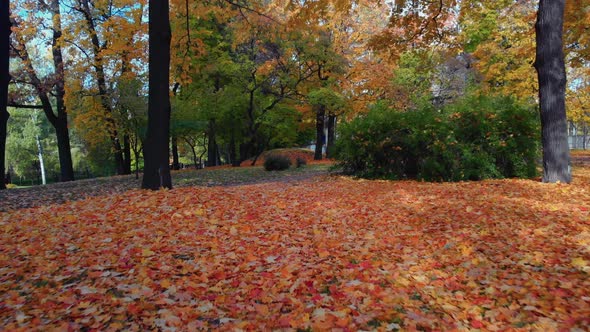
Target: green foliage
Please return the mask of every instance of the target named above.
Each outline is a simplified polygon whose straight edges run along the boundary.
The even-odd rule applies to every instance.
[[[275,154],[270,154],[272,155],[268,155],[265,159],[264,166],[265,170],[270,171],[277,171],[284,170],[288,169],[291,165],[291,160],[286,156]]]
[[[39,150],[37,144],[37,137],[39,138],[43,152],[44,165],[48,176],[59,171],[59,162],[56,148],[56,141],[54,132],[42,113],[35,111],[16,109],[12,109],[8,124],[8,133],[6,149],[7,169],[12,172],[13,181],[26,180],[33,180],[37,181],[41,175],[39,159]]]
[[[382,104],[376,105],[366,116],[355,119],[341,127],[341,138],[337,144],[337,157],[340,161],[340,165],[346,173],[366,177],[389,178],[393,179],[414,178],[432,181],[449,181],[478,180],[490,178],[517,177],[529,178],[537,175],[536,162],[539,151],[539,122],[537,113],[507,97],[479,97],[469,96],[440,110],[435,110],[431,107],[423,107],[415,111],[403,112],[392,111]]]
[[[343,96],[339,93],[329,88],[319,88],[319,89],[311,91],[308,96],[309,101],[311,105],[324,106],[329,110],[338,110],[342,109],[345,105],[345,100]]]

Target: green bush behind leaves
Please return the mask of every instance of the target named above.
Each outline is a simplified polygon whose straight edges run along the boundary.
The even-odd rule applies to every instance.
[[[345,173],[368,178],[406,179],[418,179],[430,181],[451,181],[478,180],[494,178],[529,178],[537,176],[537,161],[540,149],[540,126],[538,113],[533,109],[523,105],[508,97],[468,96],[439,110],[426,106],[419,109],[405,112],[394,111],[382,104],[375,105],[368,114],[357,118],[341,126],[337,149],[338,164]]]
[[[271,154],[266,157],[264,163],[264,169],[267,171],[277,171],[284,170],[288,169],[291,165],[291,161],[289,157],[277,154]]]

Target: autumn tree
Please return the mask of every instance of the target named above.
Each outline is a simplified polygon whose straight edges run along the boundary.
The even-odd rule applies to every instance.
[[[169,148],[170,114],[171,110],[169,93],[170,53],[171,32],[169,14],[169,0],[149,0],[149,89],[148,112],[148,127],[144,150],[145,162],[142,188],[146,189],[157,190],[163,187],[171,189],[172,185],[169,164]]]
[[[544,176],[544,182],[570,182],[569,155],[566,132],[565,96],[565,71],[562,36],[565,0],[547,1],[541,0],[538,8],[536,28],[536,57],[535,66],[538,72],[538,81],[541,116]],[[428,1],[395,1],[389,25],[387,29],[373,39],[373,46],[377,48],[390,47],[392,56],[396,56],[408,48],[425,47],[435,44],[445,44],[452,49],[459,46],[454,27],[456,19],[455,10],[458,2],[454,0]],[[481,2],[467,1],[460,3],[461,8],[474,8],[479,6]]]
[[[123,111],[117,104],[117,85],[120,79],[133,79],[133,75],[142,70],[140,63],[145,59],[144,54],[143,39],[145,26],[142,22],[143,10],[145,1],[131,1],[125,0],[107,1],[72,0],[67,7],[72,8],[68,26],[69,41],[72,46],[70,50],[75,56],[72,66],[74,71],[81,75],[77,78],[83,81],[71,86],[68,93],[72,97],[77,96],[85,99],[83,103],[88,110],[83,116],[100,119],[101,130],[105,132],[112,148],[117,174],[129,174],[131,170],[130,149],[130,139],[127,132],[121,132],[121,124],[116,120],[126,118],[116,113]],[[79,125],[84,121],[77,121]]]
[[[10,78],[9,73],[9,68],[10,28],[10,9],[9,1],[3,1],[0,5],[0,80],[0,189],[6,189],[4,178],[5,170],[5,152],[7,132],[7,125],[9,114],[7,110],[8,94],[8,86]]]
[[[42,23],[31,17],[27,20],[17,21],[15,17],[12,22],[15,28],[15,35],[13,49],[22,63],[22,70],[15,74],[17,82],[28,84],[32,86],[38,99],[41,103],[40,107],[43,111],[49,122],[53,127],[56,133],[58,150],[60,162],[60,181],[72,181],[74,178],[68,122],[68,115],[64,98],[65,94],[65,64],[63,54],[63,48],[64,40],[61,20],[62,20],[59,0],[51,0],[47,1],[38,1],[34,3],[23,3],[30,8],[44,13],[48,13],[51,18],[51,43],[50,47],[52,61],[51,74],[42,76],[39,69],[35,69],[29,50],[32,44],[37,42],[33,40],[37,26]]]
[[[535,55],[535,42],[533,22],[536,14],[536,6],[531,2],[514,2],[510,3],[496,2],[487,2],[478,7],[463,9],[460,20],[465,32],[460,37],[467,52],[471,52],[475,59],[474,66],[481,74],[482,89],[487,94],[497,93],[507,95],[511,95],[524,102],[534,102],[537,96],[537,78],[534,69],[531,65],[534,61]]]

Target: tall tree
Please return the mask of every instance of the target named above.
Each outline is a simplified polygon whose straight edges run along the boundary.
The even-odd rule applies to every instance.
[[[10,25],[9,1],[7,0],[1,2],[0,7],[0,79],[0,173],[0,189],[6,189],[4,178],[5,174],[5,152],[7,132],[7,124],[9,116],[7,109],[9,74],[9,39],[11,31]]]
[[[535,65],[538,75],[540,108],[542,131],[544,182],[560,182],[567,183],[571,182],[570,158],[567,137],[567,121],[565,107],[565,97],[566,77],[563,48],[563,24],[565,0],[540,0],[535,28],[536,32],[536,58]]]
[[[558,182],[569,183],[571,179],[570,161],[567,138],[567,123],[565,109],[565,97],[566,77],[563,46],[563,33],[565,0],[540,0],[537,12],[537,21],[535,26],[536,38],[536,57],[535,66],[537,70],[542,134],[544,182]],[[453,29],[455,17],[454,12],[458,4],[468,9],[472,6],[478,6],[482,2],[449,0],[433,1],[396,1],[388,28],[373,39],[373,47],[390,47],[393,57],[409,48],[419,48],[428,47],[436,43],[443,43],[450,47],[457,47],[453,35],[457,30]],[[499,2],[505,6],[511,2]]]
[[[83,52],[90,61],[94,72],[92,78],[96,85],[100,106],[104,112],[102,116],[107,123],[106,127],[113,151],[117,174],[130,174],[130,160],[125,158],[130,155],[128,141],[128,137],[120,132],[120,126],[115,119],[117,116],[112,89],[109,85],[114,72],[111,67],[114,63],[109,55],[116,54],[122,58],[120,62],[122,77],[130,73],[131,55],[133,48],[140,48],[141,41],[131,42],[141,29],[141,15],[143,8],[143,2],[75,0],[72,7],[75,11],[81,15],[82,19],[72,24],[75,33],[86,35],[89,41],[78,40],[76,46],[80,49],[91,49]],[[83,64],[86,66],[88,61]]]
[[[149,89],[148,112],[148,127],[144,150],[145,163],[142,184],[142,188],[146,189],[157,190],[163,187],[171,189],[172,185],[169,164],[169,148],[170,114],[171,110],[169,93],[170,55],[171,32],[169,14],[169,0],[149,0]]]
[[[41,1],[36,2],[37,9],[49,13],[52,20],[51,31],[51,51],[53,63],[52,74],[42,78],[35,69],[27,47],[26,39],[31,37],[26,35],[30,32],[30,26],[35,22],[18,22],[13,19],[13,25],[17,28],[14,48],[23,65],[23,80],[33,87],[41,103],[41,108],[44,112],[49,122],[53,127],[56,133],[60,166],[60,181],[73,181],[74,177],[68,122],[68,116],[64,99],[65,93],[65,67],[62,49],[63,39],[62,35],[61,14],[59,0]]]

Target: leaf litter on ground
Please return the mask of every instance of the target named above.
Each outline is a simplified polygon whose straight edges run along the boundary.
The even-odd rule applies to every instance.
[[[495,180],[455,183],[427,183],[412,181],[368,181],[342,177],[318,176],[298,181],[285,181],[226,186],[192,186],[155,192],[131,190],[66,203],[0,213],[0,325],[7,330],[235,330],[383,330],[586,330],[590,329],[590,169],[576,167],[573,185],[550,185],[528,180]]]

